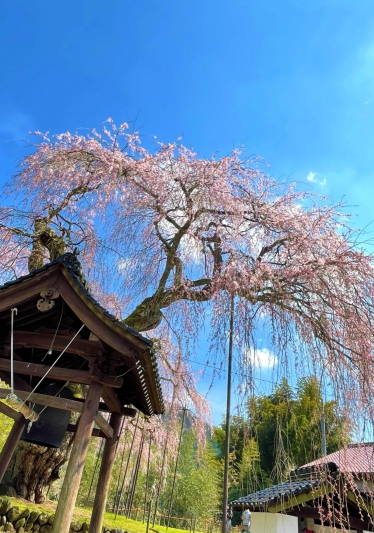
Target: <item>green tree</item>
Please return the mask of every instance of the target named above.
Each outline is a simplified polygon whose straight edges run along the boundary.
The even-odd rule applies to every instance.
[[[332,453],[345,445],[349,437],[346,419],[338,411],[338,407],[335,401],[323,402],[319,383],[315,376],[300,378],[294,394],[285,378],[271,395],[255,398],[248,403],[249,421],[250,431],[257,439],[260,454],[261,466],[265,473],[276,481],[283,479],[290,469],[312,461],[322,455],[322,440],[321,421],[322,409],[325,413],[327,453]]]
[[[327,454],[344,447],[349,438],[347,420],[339,414],[337,403],[333,401],[323,402],[319,383],[315,376],[300,378],[294,392],[287,380],[283,378],[272,394],[250,398],[247,404],[248,417],[233,417],[230,430],[230,476],[229,499],[233,499],[255,491],[285,479],[291,469],[307,463],[322,456],[321,414],[324,409],[326,428]],[[213,438],[217,452],[217,460],[222,463],[225,438],[225,423],[214,429]]]
[[[172,515],[182,517],[197,517],[201,519],[212,519],[215,513],[219,508],[220,497],[219,484],[219,479],[216,458],[213,448],[208,444],[205,450],[197,447],[197,441],[194,434],[191,430],[187,430],[184,434],[181,446],[177,474],[175,489],[172,505]],[[170,473],[169,480],[169,498],[172,479],[172,473]]]
[[[297,424],[293,419],[294,394],[286,379],[282,379],[280,384],[276,387],[273,394],[261,397],[252,398],[248,403],[249,425],[251,434],[256,438],[259,447],[261,468],[266,475],[278,481],[293,466],[291,456],[289,452],[290,448],[290,437],[293,437],[288,430],[290,425],[293,429]]]
[[[238,481],[237,486],[238,496],[256,491],[260,488],[267,484],[267,477],[261,468],[260,461],[260,454],[258,444],[254,438],[250,438],[248,442],[243,447],[241,461],[237,463],[238,475]]]
[[[232,500],[246,493],[252,492],[267,485],[267,477],[261,467],[260,460],[260,455],[257,441],[253,438],[248,420],[243,417],[238,416],[234,416],[231,421],[230,428],[230,444],[229,467],[229,500]],[[216,453],[217,467],[222,474],[220,479],[223,480],[224,451],[226,434],[225,427],[225,421],[221,426],[214,428],[212,440]],[[221,491],[224,489],[221,485]]]

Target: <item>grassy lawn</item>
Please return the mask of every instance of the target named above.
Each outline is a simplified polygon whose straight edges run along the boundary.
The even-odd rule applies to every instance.
[[[137,521],[118,515],[116,519],[114,513],[105,513],[104,524],[107,528],[120,528],[131,533],[145,533],[147,524],[146,522]],[[33,504],[21,498],[14,498],[6,497],[11,501],[13,506],[17,506],[22,510],[29,508],[30,510],[37,510],[44,513],[53,514],[57,506],[57,502],[48,500],[41,505]],[[90,522],[91,514],[91,509],[82,507],[76,507],[72,518],[81,522]],[[190,530],[183,529],[167,528],[156,524],[153,529],[151,521],[150,531],[158,533],[185,533]]]

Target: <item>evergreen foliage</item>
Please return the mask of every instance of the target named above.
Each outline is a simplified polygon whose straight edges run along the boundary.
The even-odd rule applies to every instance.
[[[270,395],[252,397],[247,404],[247,417],[234,416],[232,420],[230,438],[230,480],[229,499],[236,498],[284,480],[292,468],[298,467],[322,456],[321,414],[324,409],[326,424],[327,453],[331,453],[343,447],[349,441],[349,427],[346,419],[339,413],[337,403],[333,401],[323,402],[318,380],[313,376],[300,378],[294,393],[287,380],[283,379]],[[221,462],[225,438],[225,423],[215,429],[213,438],[219,449]]]

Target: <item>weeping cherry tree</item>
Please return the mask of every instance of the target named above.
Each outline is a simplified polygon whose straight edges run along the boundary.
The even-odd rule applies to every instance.
[[[203,158],[179,143],[158,144],[153,153],[142,147],[138,134],[129,132],[126,123],[117,128],[110,118],[102,132],[93,131],[85,136],[68,133],[50,137],[38,133],[38,142],[21,162],[18,173],[4,192],[5,201],[0,213],[1,278],[4,282],[39,267],[67,251],[77,251],[92,292],[103,304],[134,329],[177,344],[179,356],[171,360],[164,349],[163,368],[169,372],[167,379],[174,384],[182,383],[195,405],[202,405],[188,370],[188,361],[197,345],[193,345],[203,328],[209,332],[211,353],[223,353],[227,337],[229,309],[232,296],[235,300],[235,347],[243,359],[243,367],[248,366],[248,352],[257,348],[258,331],[266,329],[269,345],[286,364],[317,369],[330,379],[342,408],[371,418],[373,373],[374,272],[372,258],[359,243],[359,235],[351,227],[343,206],[272,179],[262,168],[261,159],[245,157],[239,150],[224,157]],[[183,365],[183,372],[179,371],[176,365]]]

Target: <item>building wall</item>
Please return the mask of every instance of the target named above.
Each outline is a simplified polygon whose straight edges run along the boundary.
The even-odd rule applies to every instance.
[[[298,518],[284,514],[268,513],[252,512],[250,533],[299,533],[299,527],[306,527],[299,522]],[[334,533],[339,532],[342,530],[314,524],[313,529],[315,533]],[[350,533],[356,533],[356,530],[350,529]],[[371,533],[365,531],[363,533]]]
[[[297,517],[290,516],[282,514],[253,512],[251,518],[251,533],[298,533],[298,521]]]

